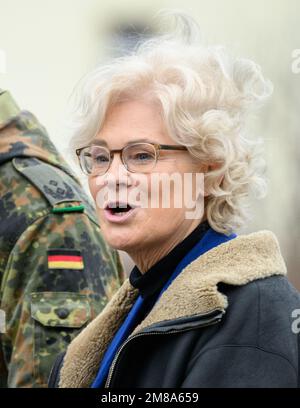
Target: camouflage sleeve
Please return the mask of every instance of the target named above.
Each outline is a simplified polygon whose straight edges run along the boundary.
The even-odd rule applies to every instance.
[[[118,270],[114,259],[117,255],[108,249],[99,235],[98,227],[94,226],[84,213],[73,213],[51,214],[40,218],[23,233],[10,255],[2,283],[2,308],[6,313],[6,333],[2,335],[2,343],[5,359],[8,364],[8,387],[46,387],[49,372],[56,356],[62,351],[87,323],[99,313],[121,284]]]
[[[8,92],[0,92],[0,284],[0,386],[19,387],[45,387],[54,360],[59,353],[65,350],[68,344],[87,323],[97,315],[119,287],[124,279],[121,262],[117,252],[110,249],[103,241],[93,207],[87,198],[77,178],[72,172],[49,138],[45,129],[30,112],[21,111]]]

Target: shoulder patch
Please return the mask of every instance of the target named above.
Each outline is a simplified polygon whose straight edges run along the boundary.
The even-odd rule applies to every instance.
[[[28,180],[32,182],[45,197],[51,205],[53,207],[59,203],[70,202],[77,202],[81,203],[82,199],[75,181],[67,174],[61,170],[36,158],[30,158],[20,157],[13,159],[13,164],[17,171],[23,174]]]
[[[48,269],[73,269],[80,270],[84,269],[84,265],[83,258],[79,250],[67,249],[48,249],[47,253],[48,257]]]

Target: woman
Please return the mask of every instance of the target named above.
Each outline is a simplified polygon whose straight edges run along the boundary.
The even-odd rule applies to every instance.
[[[127,252],[136,264],[129,277],[104,310],[70,345],[66,354],[57,359],[50,378],[49,386],[70,387],[293,387],[299,386],[298,363],[299,339],[292,329],[292,311],[300,308],[300,296],[286,278],[286,269],[276,238],[272,232],[264,231],[238,236],[233,232],[245,222],[245,201],[252,190],[262,194],[264,184],[259,168],[254,144],[246,139],[244,126],[248,113],[271,93],[271,84],[264,79],[258,66],[250,61],[231,57],[223,48],[199,46],[196,41],[198,27],[190,18],[180,15],[176,18],[182,25],[178,35],[160,37],[146,42],[131,55],[118,59],[94,72],[87,79],[77,121],[78,128],[73,140],[82,170],[88,175],[89,187],[96,204],[102,232],[110,246]],[[184,189],[180,182],[178,190],[170,181],[176,173],[195,195],[193,208],[186,201],[181,205],[164,205],[162,194],[170,191],[170,203],[174,204]],[[163,174],[170,180],[168,187],[159,182],[155,190],[153,180]],[[204,186],[198,191],[201,180],[193,176],[203,174]],[[159,206],[148,205],[154,197],[159,199]]]

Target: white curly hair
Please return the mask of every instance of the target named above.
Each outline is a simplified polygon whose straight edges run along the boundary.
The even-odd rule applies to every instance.
[[[78,98],[73,112],[71,149],[75,149],[87,145],[99,131],[104,122],[108,109],[122,100],[151,97],[160,105],[163,118],[170,136],[175,141],[187,147],[190,153],[204,163],[218,163],[217,167],[205,174],[205,185],[209,192],[205,202],[206,215],[210,226],[217,231],[228,234],[242,226],[249,215],[247,202],[250,195],[263,196],[266,190],[264,174],[264,162],[261,158],[260,142],[246,136],[246,122],[249,114],[272,94],[272,83],[263,77],[260,66],[248,59],[235,57],[223,46],[213,46],[203,45],[199,39],[201,35],[200,28],[193,18],[181,12],[168,12],[164,11],[158,14],[161,22],[166,18],[173,17],[176,23],[174,29],[170,33],[158,35],[139,43],[135,49],[125,56],[115,58],[98,67],[80,82],[76,94]],[[219,176],[223,176],[221,184]]]

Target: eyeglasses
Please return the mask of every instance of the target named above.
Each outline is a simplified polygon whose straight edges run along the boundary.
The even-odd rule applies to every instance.
[[[104,146],[94,145],[87,146],[82,148],[76,149],[76,154],[78,158],[80,166],[84,174],[89,175],[103,175],[108,171],[115,153],[120,153],[122,162],[126,169],[131,172],[135,172],[148,173],[152,171],[156,165],[159,156],[160,150],[187,150],[186,146],[172,145],[164,145],[152,143],[133,143],[135,144],[130,144],[121,149],[110,150]]]

